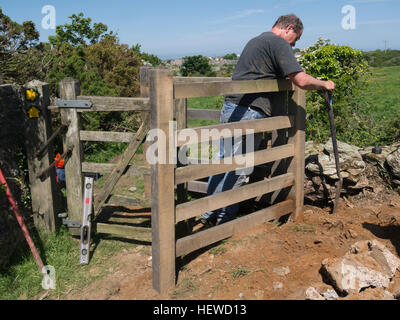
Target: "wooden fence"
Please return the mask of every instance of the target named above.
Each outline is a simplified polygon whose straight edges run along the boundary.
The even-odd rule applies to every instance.
[[[93,104],[90,109],[60,108],[62,124],[68,128],[63,138],[64,150],[73,150],[65,166],[68,214],[70,220],[82,221],[83,181],[84,173],[109,173],[103,190],[94,199],[94,212],[96,217],[106,203],[133,205],[151,205],[151,229],[95,222],[94,229],[100,233],[110,233],[123,236],[142,234],[146,237],[152,232],[153,288],[160,292],[165,292],[175,285],[176,268],[175,259],[217,242],[245,229],[290,214],[295,219],[302,213],[304,193],[305,97],[305,93],[287,80],[269,80],[233,81],[228,78],[191,78],[173,77],[172,72],[166,69],[142,68],[140,74],[141,98],[96,97],[80,95],[79,84],[75,79],[64,79],[60,84],[60,98],[67,100],[90,100]],[[130,166],[129,162],[152,128],[165,132],[164,151],[173,158],[188,145],[178,140],[176,144],[174,137],[196,132],[200,138],[199,143],[209,143],[213,137],[203,137],[200,133],[202,129],[225,131],[224,138],[235,137],[238,128],[244,132],[249,129],[256,133],[273,132],[273,142],[268,148],[246,154],[245,157],[251,158],[253,166],[273,163],[271,176],[235,189],[189,201],[187,196],[189,191],[205,194],[206,179],[210,176],[246,167],[238,165],[237,156],[231,158],[233,164],[193,164],[190,160],[188,165],[157,162],[151,165],[151,170],[147,167]],[[281,113],[268,118],[187,129],[187,118],[219,120],[220,110],[187,109],[187,98],[224,95],[234,93],[259,93],[264,92],[280,92]],[[182,224],[206,212],[254,198],[259,198],[271,194],[271,205],[255,212],[240,217],[232,221],[198,232],[177,232]],[[81,130],[81,115],[85,112],[101,112],[105,111],[136,111],[142,113],[142,124],[136,133],[98,132]],[[82,141],[129,142],[128,147],[117,164],[103,163],[92,163],[83,161]],[[151,200],[145,203],[111,195],[114,186],[123,174],[135,176],[144,175],[151,186]],[[72,234],[79,235],[79,229],[70,229]],[[144,143],[144,154],[150,145]],[[174,127],[172,135],[168,134],[170,129]],[[177,124],[171,127],[173,121]]]
[[[63,138],[63,146],[64,150],[72,149],[72,153],[65,165],[68,220],[81,222],[83,205],[83,183],[85,174],[92,173],[109,174],[101,191],[94,199],[93,203],[94,211],[94,218],[98,217],[104,204],[116,204],[132,206],[150,206],[150,201],[129,198],[111,194],[117,182],[123,175],[138,176],[150,177],[150,168],[143,166],[134,166],[129,163],[144,140],[149,130],[149,97],[132,98],[85,96],[80,95],[79,81],[69,78],[60,81],[60,98],[64,100],[90,100],[92,104],[90,109],[78,108],[60,108],[62,124],[69,127]],[[121,132],[87,131],[82,129],[82,114],[86,112],[125,112],[128,111],[142,112],[142,122],[136,133]],[[84,161],[82,141],[111,142],[120,142],[129,143],[118,164],[108,163],[97,163]],[[137,235],[143,235],[145,239],[151,233],[151,229],[124,225],[101,223],[92,218],[94,230],[100,233],[109,233],[122,236]],[[70,227],[70,234],[75,235],[80,235],[80,229]]]
[[[165,151],[167,155],[176,155],[181,147],[185,147],[184,142],[179,142],[175,145],[171,138],[185,133],[187,115],[185,99],[193,97],[214,96],[236,93],[284,92],[280,102],[285,113],[276,117],[217,125],[191,129],[199,133],[201,129],[231,129],[230,137],[234,136],[234,129],[253,129],[255,133],[274,131],[276,135],[271,148],[254,152],[245,156],[254,158],[254,165],[277,162],[275,173],[283,173],[242,187],[187,202],[185,184],[216,174],[232,171],[240,166],[234,164],[176,165],[172,162],[152,164],[151,169],[152,221],[152,243],[153,287],[160,292],[165,292],[175,285],[176,268],[175,264],[176,258],[217,242],[247,228],[291,214],[295,220],[302,212],[304,195],[304,156],[305,134],[305,93],[287,80],[232,81],[225,79],[190,79],[173,78],[171,71],[164,69],[147,69],[149,81],[150,114],[151,122],[150,129],[157,129],[165,132]],[[176,234],[176,225],[181,222],[222,207],[273,192],[275,201],[285,195],[283,200],[263,209],[209,229],[178,238]],[[170,123],[175,120],[177,124],[173,135],[168,134],[171,127]],[[207,138],[199,142],[206,142],[213,138]],[[179,192],[175,201],[175,190]]]

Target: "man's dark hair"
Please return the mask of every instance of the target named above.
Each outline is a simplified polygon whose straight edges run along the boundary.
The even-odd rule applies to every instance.
[[[295,15],[293,14],[287,14],[289,15],[284,15],[279,17],[277,21],[275,23],[273,27],[286,28],[290,25],[292,24],[294,26],[294,30],[297,34],[301,31],[303,30],[303,25],[302,21]]]

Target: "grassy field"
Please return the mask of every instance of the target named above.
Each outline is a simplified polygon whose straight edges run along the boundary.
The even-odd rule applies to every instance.
[[[370,131],[370,138],[368,142],[369,145],[390,144],[400,139],[400,66],[395,66],[391,67],[371,68],[372,72],[371,77],[368,81],[366,89],[361,92],[359,98],[360,104],[360,111],[362,108],[362,113],[365,120],[365,130]]]
[[[400,66],[396,66],[392,67],[372,68],[372,74],[371,78],[368,82],[368,89],[362,95],[361,100],[371,105],[371,111],[378,116],[398,112],[400,111]]]

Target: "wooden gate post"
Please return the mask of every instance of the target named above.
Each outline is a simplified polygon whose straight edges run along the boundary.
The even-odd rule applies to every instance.
[[[50,104],[49,84],[34,80],[26,84],[26,89],[36,89],[40,95],[37,101],[27,101],[27,108],[35,107],[40,110],[39,116],[30,118],[27,111],[27,117],[25,120],[25,142],[29,172],[30,188],[31,193],[33,217],[35,226],[39,229],[54,232],[56,228],[56,218],[57,210],[60,210],[61,200],[55,177],[55,170],[51,170],[47,176],[42,179],[38,178],[38,174],[47,168],[53,161],[54,153],[52,144],[49,145],[47,150],[39,157],[37,153],[51,135],[51,116],[48,107]]]
[[[140,93],[141,97],[146,98],[150,97],[149,96],[149,71],[153,68],[148,66],[144,66],[140,68]],[[151,197],[151,179],[149,175],[145,175],[143,176],[144,182],[144,190],[145,198],[147,199]],[[146,153],[150,144],[147,142],[142,142],[142,149],[145,161],[145,165],[147,165],[146,158]],[[150,112],[146,111],[142,111],[141,116],[142,120],[145,119],[146,115]],[[148,121],[150,121],[151,113],[149,117],[147,117]]]
[[[151,182],[152,210],[152,268],[153,288],[160,293],[164,293],[169,289],[175,285],[175,206],[174,183],[174,164],[173,162],[176,149],[172,144],[174,143],[169,134],[170,123],[173,119],[174,100],[173,99],[173,75],[171,71],[166,69],[153,69],[149,71],[150,82],[151,129],[157,129],[165,134],[165,138],[158,135],[157,145],[158,143],[158,157],[159,161],[151,166],[152,171]],[[164,158],[167,163],[159,163]]]
[[[61,108],[61,120],[62,124],[68,125],[68,130],[64,136],[63,141],[64,152],[73,146],[72,154],[65,165],[66,186],[68,213],[68,220],[82,221],[83,191],[82,162],[83,158],[82,147],[80,139],[81,119],[76,109],[70,108]],[[65,78],[60,83],[60,98],[67,100],[76,100],[76,98],[80,93],[79,81],[71,78]],[[80,235],[80,228],[70,228],[70,234],[76,236]]]
[[[175,99],[174,102],[174,116],[176,123],[176,129],[178,130],[187,129],[187,99]],[[178,223],[176,227],[176,237],[179,238],[183,236],[188,235],[192,230],[190,221],[183,221]],[[177,204],[180,204],[186,202],[188,197],[187,190],[188,183],[177,185]],[[181,167],[183,166],[179,159],[179,153],[187,155],[187,146],[185,145],[176,149],[177,157],[177,167]]]
[[[288,110],[288,114],[294,116],[294,124],[293,128],[289,129],[288,136],[288,143],[294,144],[295,150],[295,155],[288,169],[288,172],[292,172],[295,177],[295,183],[290,192],[288,198],[294,200],[295,204],[295,211],[291,217],[294,221],[299,218],[303,214],[304,206],[304,186],[305,164],[305,128],[306,106],[305,91],[297,87],[296,87],[295,91],[289,93]]]

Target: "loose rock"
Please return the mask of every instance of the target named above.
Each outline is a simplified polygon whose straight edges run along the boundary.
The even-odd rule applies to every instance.
[[[309,287],[306,291],[306,300],[327,300],[313,287]]]
[[[396,257],[382,244],[375,240],[358,242],[353,245],[348,253],[343,258],[325,259],[322,263],[321,271],[327,281],[335,287],[340,292],[344,294],[357,293],[364,289],[369,287],[382,288],[387,288],[396,270],[400,265],[400,259]]]

